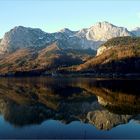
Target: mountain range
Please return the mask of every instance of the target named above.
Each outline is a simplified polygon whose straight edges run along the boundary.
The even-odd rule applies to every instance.
[[[129,35],[131,38],[127,39],[136,38],[140,37],[140,27],[130,31],[123,27],[118,27],[107,22],[99,22],[89,28],[85,28],[78,31],[72,31],[67,28],[65,28],[57,32],[53,33],[47,33],[37,28],[28,28],[21,26],[15,27],[5,34],[3,38],[0,41],[0,73],[2,74],[24,72],[40,73],[45,72],[52,71],[78,65],[76,69],[80,69],[81,65],[87,64],[92,61],[90,60],[95,58],[100,56],[106,52],[106,50],[111,50],[109,49],[115,47],[108,47],[104,45],[107,41],[113,38],[119,37],[123,37],[126,39]],[[133,41],[128,43],[134,43],[135,39]]]
[[[37,48],[46,46],[53,43],[55,41],[59,43],[60,42],[64,43],[63,46],[59,45],[64,49],[69,48],[76,49],[84,49],[91,48],[95,50],[99,47],[99,45],[111,38],[115,37],[124,36],[131,36],[140,35],[140,28],[137,28],[131,32],[126,29],[127,28],[122,27],[118,27],[107,22],[99,22],[89,28],[85,28],[78,31],[72,31],[67,28],[65,28],[57,32],[53,33],[47,33],[41,30],[42,29],[32,28],[28,28],[21,26],[16,27],[12,29],[4,35],[3,39],[1,40],[0,47],[0,52],[3,53],[7,51],[13,51],[20,48],[35,47]]]

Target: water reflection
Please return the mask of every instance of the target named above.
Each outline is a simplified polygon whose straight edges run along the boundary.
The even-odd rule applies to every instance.
[[[100,79],[78,78],[74,79],[74,78],[18,78],[5,79],[0,79],[0,113],[4,118],[7,122],[17,127],[21,127],[33,124],[39,124],[46,120],[58,120],[66,124],[70,123],[76,120],[81,121],[84,123],[88,123],[93,125],[97,128],[103,130],[108,130],[120,124],[128,123],[132,119],[138,122],[140,121],[140,89],[138,80],[114,80]]]

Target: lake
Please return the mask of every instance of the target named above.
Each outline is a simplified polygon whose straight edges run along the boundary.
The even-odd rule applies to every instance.
[[[82,78],[71,78],[67,77],[63,78],[51,77],[38,77],[33,78],[1,78],[0,81],[0,138],[53,138],[79,138],[83,139],[90,138],[126,138],[124,139],[133,138],[140,138],[140,132],[139,134],[140,126],[140,80],[132,79],[116,79]]]

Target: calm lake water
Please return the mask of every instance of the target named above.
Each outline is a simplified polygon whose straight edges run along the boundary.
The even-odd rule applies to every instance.
[[[82,78],[49,78],[45,77],[43,78],[1,78],[0,81],[0,138],[83,138],[81,139],[91,138],[140,138],[140,80],[125,80],[121,79],[116,80],[106,79]]]

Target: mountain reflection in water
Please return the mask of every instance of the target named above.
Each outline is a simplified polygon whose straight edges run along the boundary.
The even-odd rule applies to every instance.
[[[46,120],[58,120],[66,124],[73,122],[75,120],[94,125],[97,129],[104,130],[109,130],[118,125],[127,123],[131,120],[136,120],[138,123],[140,120],[140,91],[139,80],[113,80],[103,79],[81,78],[8,78],[2,78],[0,81],[0,113],[4,118],[4,120],[13,125],[17,127],[21,127],[33,124],[39,124]]]

